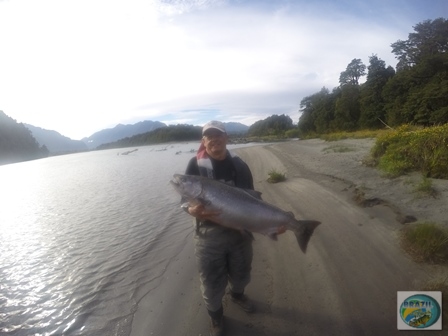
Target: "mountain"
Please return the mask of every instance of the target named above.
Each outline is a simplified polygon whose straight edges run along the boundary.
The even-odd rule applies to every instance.
[[[87,151],[88,149],[85,143],[79,140],[73,140],[69,138],[64,136],[57,132],[53,130],[48,130],[28,124],[24,124],[26,128],[30,130],[33,136],[41,146],[45,145],[50,153],[51,154],[64,154],[83,151]]]
[[[93,149],[97,147],[102,144],[114,142],[121,139],[139,134],[150,132],[156,129],[163,127],[167,127],[167,125],[158,121],[145,120],[134,124],[122,125],[124,124],[119,124],[113,128],[104,129],[93,134],[89,137],[81,139],[88,147],[89,149]]]
[[[247,133],[249,126],[236,122],[224,122],[225,127],[228,134],[233,135],[231,134],[236,134],[240,135]]]
[[[17,123],[15,120],[8,116],[2,111],[0,111],[0,165],[5,164],[31,160],[48,156],[48,150],[44,147],[39,147],[38,143],[29,130],[21,123]]]
[[[185,124],[180,124],[176,125],[172,125],[158,128],[149,132],[141,133],[120,139],[116,141],[102,144],[96,147],[96,149],[100,149],[119,148],[135,146],[143,146],[158,143],[188,141],[196,141],[201,139],[202,127]],[[227,133],[231,135],[241,136],[247,133],[249,127],[240,123],[231,122],[227,123],[224,123]]]

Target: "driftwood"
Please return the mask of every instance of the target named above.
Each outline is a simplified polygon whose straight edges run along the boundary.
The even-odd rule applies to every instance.
[[[388,125],[383,121],[379,118],[377,118],[384,126],[385,124],[385,128],[386,127],[393,130],[393,128]]]

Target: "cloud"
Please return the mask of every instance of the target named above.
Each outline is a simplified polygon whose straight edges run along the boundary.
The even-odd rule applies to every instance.
[[[401,3],[405,16],[387,1],[379,0],[367,3],[359,1],[310,1],[171,0],[79,0],[75,1],[41,0],[0,1],[0,44],[3,50],[0,57],[0,109],[19,121],[54,130],[76,139],[116,124],[147,119],[198,124],[217,118],[249,124],[273,114],[289,114],[296,120],[301,99],[316,92],[324,86],[330,89],[338,85],[339,75],[354,58],[360,58],[367,65],[369,55],[376,54],[389,65],[396,65],[389,45],[399,39],[406,39],[416,21],[411,21],[416,15],[407,1]]]

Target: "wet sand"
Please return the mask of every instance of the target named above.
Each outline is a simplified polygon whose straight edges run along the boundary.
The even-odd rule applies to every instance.
[[[418,221],[428,220],[448,225],[448,180],[435,180],[434,185],[439,191],[439,198],[421,197],[413,192],[413,187],[421,177],[416,174],[395,179],[385,178],[375,169],[364,166],[362,162],[373,144],[373,139],[327,142],[320,140],[293,141],[271,145],[242,148],[235,150],[249,165],[253,173],[256,189],[262,192],[263,199],[295,214],[296,218],[318,219],[322,222],[311,239],[306,255],[301,252],[292,233],[288,231],[275,242],[261,235],[255,235],[252,280],[246,292],[256,305],[257,313],[251,314],[242,313],[225,295],[224,302],[226,335],[241,336],[270,335],[402,335],[415,333],[397,330],[397,291],[417,290],[427,281],[447,274],[446,268],[418,264],[402,251],[399,245],[398,235],[405,222],[414,216]],[[184,248],[171,262],[157,285],[140,301],[132,325],[131,336],[156,335],[164,336],[191,335],[208,335],[209,319],[200,294],[197,270],[194,258],[193,229],[182,241]],[[286,173],[287,181],[270,185],[266,180],[271,169]],[[418,331],[419,335],[443,335],[438,331]],[[190,225],[192,219],[185,214],[186,225]],[[360,198],[367,200],[364,207],[359,205]]]

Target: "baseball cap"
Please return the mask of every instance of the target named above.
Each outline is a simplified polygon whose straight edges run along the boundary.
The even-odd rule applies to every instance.
[[[202,131],[202,135],[204,135],[207,130],[214,129],[218,130],[221,132],[226,133],[225,127],[223,123],[219,121],[214,121],[214,120],[209,122],[204,125]]]

